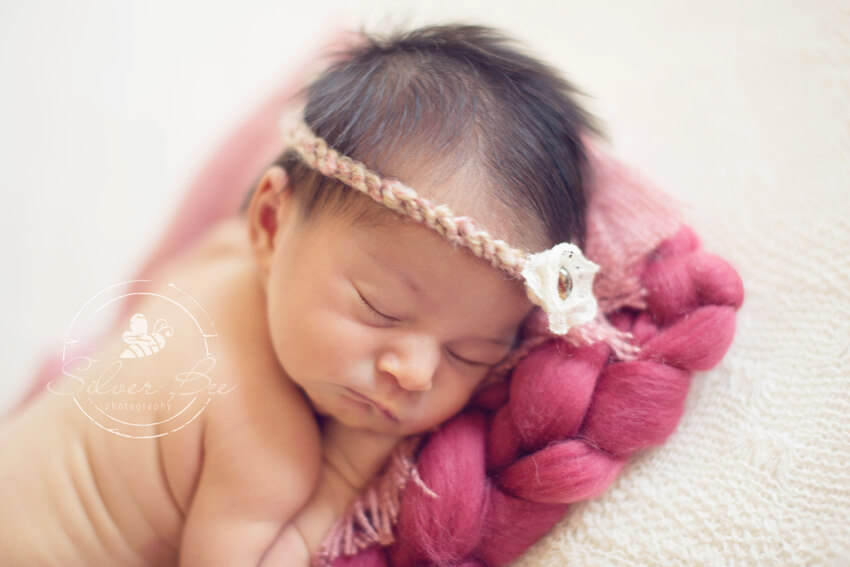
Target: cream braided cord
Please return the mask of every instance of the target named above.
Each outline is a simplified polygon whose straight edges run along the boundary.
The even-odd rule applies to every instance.
[[[370,169],[362,163],[341,154],[329,146],[325,140],[315,135],[302,119],[286,130],[286,145],[297,152],[306,165],[357,190],[396,212],[431,228],[451,242],[468,248],[474,255],[487,261],[495,267],[522,281],[522,270],[526,262],[527,253],[512,247],[502,240],[492,238],[488,232],[480,228],[469,218],[455,216],[447,205],[435,206],[398,180],[385,178]]]

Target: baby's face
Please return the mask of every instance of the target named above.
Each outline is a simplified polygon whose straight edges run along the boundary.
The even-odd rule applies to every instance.
[[[519,326],[532,308],[519,283],[420,225],[391,218],[379,226],[368,226],[324,212],[306,221],[288,222],[277,230],[267,272],[268,316],[272,342],[283,369],[304,391],[319,413],[333,417],[344,425],[390,434],[409,435],[429,430],[459,412],[493,365],[508,355]]]

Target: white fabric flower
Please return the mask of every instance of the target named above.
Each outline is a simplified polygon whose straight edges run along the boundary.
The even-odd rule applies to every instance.
[[[529,256],[522,272],[528,297],[535,304],[541,306],[548,315],[550,332],[560,335],[566,334],[569,329],[592,321],[597,315],[597,305],[593,290],[593,280],[600,267],[586,258],[578,247],[569,243],[561,243],[548,250]]]

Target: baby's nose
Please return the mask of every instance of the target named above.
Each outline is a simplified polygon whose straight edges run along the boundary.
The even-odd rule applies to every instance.
[[[402,388],[413,391],[427,391],[431,389],[434,375],[439,363],[439,348],[426,341],[416,341],[415,344],[409,344],[408,348],[385,352],[379,358],[377,366],[379,371],[393,377]]]

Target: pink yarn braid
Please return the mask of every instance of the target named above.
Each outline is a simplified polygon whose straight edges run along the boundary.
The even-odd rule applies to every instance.
[[[420,477],[437,498],[427,493],[420,484],[407,484],[401,493],[393,544],[388,545],[386,525],[380,537],[360,538],[356,555],[329,539],[314,564],[338,567],[377,567],[423,565],[458,566],[501,566],[515,559],[562,518],[570,504],[602,494],[636,451],[662,443],[674,430],[682,414],[692,372],[711,369],[722,358],[734,337],[735,313],[743,301],[743,286],[735,270],[725,261],[702,250],[695,234],[679,223],[665,197],[620,164],[594,151],[593,162],[596,173],[589,213],[588,254],[606,274],[595,288],[613,329],[630,333],[640,348],[631,361],[613,356],[612,348],[603,341],[576,344],[544,334],[539,313],[524,326],[527,339],[509,379],[483,389],[463,411],[425,439],[415,461]],[[394,461],[372,487],[398,472],[398,461]],[[409,479],[412,475],[408,462],[403,465]]]
[[[436,206],[418,195],[415,190],[395,179],[385,178],[372,171],[362,163],[340,154],[319,137],[301,120],[291,124],[286,124],[286,145],[297,151],[305,164],[327,176],[334,178],[363,193],[392,210],[423,224],[434,230],[453,243],[467,247],[472,253],[512,276],[520,279],[527,253],[491,236],[487,231],[479,227],[469,218],[455,216],[447,205]]]

